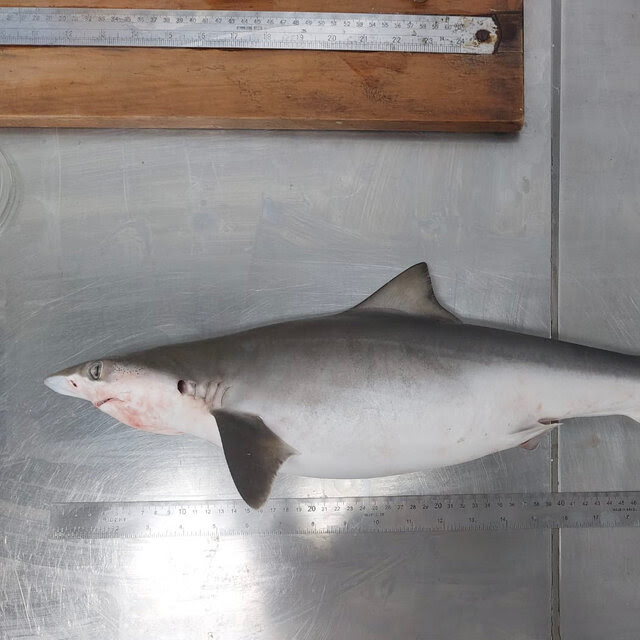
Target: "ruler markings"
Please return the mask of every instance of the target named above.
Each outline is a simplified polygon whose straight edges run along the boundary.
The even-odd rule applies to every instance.
[[[250,509],[240,500],[126,502],[112,503],[60,503],[52,506],[50,518],[51,537],[64,539],[189,537],[208,536],[321,534],[380,532],[471,531],[604,527],[640,527],[640,492],[598,492],[591,493],[473,494],[347,498],[271,499],[259,510]]]
[[[488,16],[452,16],[432,15],[242,11],[212,11],[50,8],[24,7],[14,8],[0,7],[0,45],[169,47],[210,48],[337,50],[430,53],[493,54],[499,43],[499,29],[495,18]]]

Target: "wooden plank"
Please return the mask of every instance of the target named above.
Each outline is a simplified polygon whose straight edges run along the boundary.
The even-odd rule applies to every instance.
[[[2,6],[57,7],[89,7],[114,8],[218,10],[306,11],[349,12],[431,14],[470,15],[481,15],[505,12],[514,12],[521,13],[523,9],[523,0],[423,0],[324,0],[316,5],[310,5],[309,0],[103,0],[92,2],[85,0],[3,0]]]
[[[484,56],[431,54],[294,51],[38,47],[0,47],[0,126],[331,129],[476,131],[518,131],[523,124],[523,79],[522,0],[432,0],[423,4],[398,0],[325,0],[322,10],[398,13],[495,14],[501,24],[502,40],[497,54]],[[199,0],[163,2],[156,0],[113,0],[99,3],[101,7],[286,10],[314,10],[303,0]],[[92,6],[85,0],[58,0],[19,2],[8,0],[6,6]]]

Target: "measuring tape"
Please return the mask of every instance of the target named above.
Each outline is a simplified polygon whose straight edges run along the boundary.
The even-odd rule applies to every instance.
[[[499,25],[494,17],[300,12],[157,10],[0,7],[0,45],[214,48],[337,50],[469,54],[492,54],[497,50],[500,38]]]
[[[253,510],[240,500],[131,502],[107,503],[67,503],[53,505],[50,517],[51,537],[64,539],[119,538],[161,538],[165,537],[310,534],[509,530],[590,527],[640,527],[640,492],[598,492],[593,493],[472,494],[346,498],[270,499],[261,509]]]

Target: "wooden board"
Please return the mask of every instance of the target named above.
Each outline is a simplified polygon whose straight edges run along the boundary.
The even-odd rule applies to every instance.
[[[501,43],[495,55],[469,55],[361,52],[37,47],[0,47],[0,127],[101,127],[299,129],[476,131],[514,132],[522,128],[524,113],[523,28],[522,0],[325,0],[314,5],[305,0],[112,0],[97,2],[61,0],[4,1],[3,6],[48,6],[118,8],[156,8],[401,13],[496,15],[501,27]]]

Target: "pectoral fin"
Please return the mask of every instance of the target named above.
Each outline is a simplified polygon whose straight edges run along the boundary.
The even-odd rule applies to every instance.
[[[261,507],[269,496],[274,479],[281,465],[296,451],[269,429],[259,416],[219,409],[212,412],[217,423],[225,456],[232,478],[239,493],[246,503],[254,509]]]

